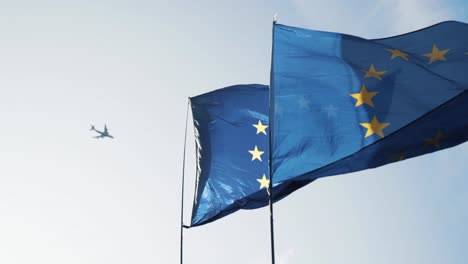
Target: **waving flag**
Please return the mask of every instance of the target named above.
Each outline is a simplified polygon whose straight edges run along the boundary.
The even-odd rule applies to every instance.
[[[268,86],[260,85],[237,85],[190,98],[195,128],[197,155],[197,177],[195,198],[192,215],[192,226],[211,221],[242,208],[255,208],[269,202],[267,193],[260,189],[268,186],[268,112]]]
[[[270,200],[267,191],[269,184],[268,162],[269,144],[268,99],[269,89],[267,85],[251,84],[247,85],[235,85],[190,98],[195,128],[197,165],[196,190],[192,213],[191,226],[199,226],[213,221],[241,209],[252,209],[268,205]],[[311,182],[311,180],[304,180],[284,183],[273,188],[277,201],[297,189]]]
[[[273,180],[275,184],[296,180],[313,179],[371,168],[451,147],[464,142],[468,139],[468,24],[456,22],[445,22],[415,32],[385,39],[369,40],[342,34],[316,31],[274,24],[274,41],[272,78],[273,122]]]

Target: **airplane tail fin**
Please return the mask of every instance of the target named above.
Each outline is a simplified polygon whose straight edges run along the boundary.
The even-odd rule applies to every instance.
[[[95,130],[95,129],[94,125],[91,125],[91,129],[89,130]]]

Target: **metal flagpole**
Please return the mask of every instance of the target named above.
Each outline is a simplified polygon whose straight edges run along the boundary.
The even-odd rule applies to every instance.
[[[187,103],[186,120],[185,125],[184,146],[183,155],[182,174],[181,195],[181,209],[180,230],[180,264],[183,264],[183,231],[184,227],[187,227],[183,225],[184,215],[184,188],[185,168],[186,147],[187,137],[188,116],[190,104],[190,98],[189,98]]]
[[[271,244],[271,250],[272,264],[275,264],[275,260],[274,233],[274,228],[273,209],[272,188],[272,181],[270,176],[269,197],[269,201],[270,215],[270,226]],[[271,168],[270,170],[270,174],[271,176]]]
[[[269,101],[269,124],[270,128],[269,139],[269,177],[270,179],[268,191],[269,197],[270,221],[271,250],[272,264],[275,264],[274,229],[273,206],[273,184],[272,161],[272,146],[273,142],[272,138],[273,124],[273,113],[274,108],[272,92],[273,88],[273,68],[274,62],[273,64],[274,41],[274,25],[277,19],[275,14],[273,19],[272,32],[272,44],[271,59],[270,78]]]

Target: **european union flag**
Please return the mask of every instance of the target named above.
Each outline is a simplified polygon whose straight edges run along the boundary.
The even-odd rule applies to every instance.
[[[231,86],[194,97],[190,99],[192,109],[195,131],[196,142],[197,174],[195,198],[192,213],[191,226],[199,226],[213,221],[241,209],[252,209],[268,205],[269,201],[268,189],[269,185],[269,118],[269,90],[268,86],[256,84]],[[277,201],[295,190],[309,183],[310,179],[302,181],[291,181],[274,187],[273,191]]]
[[[418,31],[394,37],[370,40],[343,34],[316,31],[276,24],[274,26],[272,84],[273,115],[270,120],[273,126],[273,154],[272,163],[274,184],[305,179],[312,180],[320,177],[341,174],[375,167],[454,146],[468,140],[468,25],[460,22],[445,22]]]
[[[268,188],[269,181],[268,172],[268,107],[268,86],[262,85],[239,85],[221,89],[194,97],[190,99],[194,121],[197,153],[197,176],[195,200],[192,215],[192,226],[212,221],[242,208],[256,208],[260,204],[268,203],[268,196],[264,188]]]

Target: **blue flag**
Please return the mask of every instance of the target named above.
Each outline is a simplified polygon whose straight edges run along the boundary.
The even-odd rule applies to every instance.
[[[465,142],[468,137],[468,24],[456,22],[445,22],[415,32],[384,39],[368,40],[344,34],[316,31],[274,24],[271,92],[265,85],[241,85],[229,87],[191,98],[197,148],[197,183],[191,225],[196,226],[208,223],[241,209],[251,209],[269,205],[267,189],[270,180],[268,167],[270,124],[273,128],[272,139],[273,200],[277,201],[318,178],[368,169],[448,148]],[[269,119],[269,96],[272,101],[271,115]]]
[[[242,208],[255,208],[269,201],[266,191],[260,189],[268,186],[268,119],[268,86],[260,85],[237,85],[190,98],[195,128],[197,159],[197,177],[195,198],[192,215],[192,226],[212,221]]]
[[[249,85],[239,85],[228,87],[190,98],[195,130],[197,167],[196,192],[192,212],[191,226],[199,226],[213,221],[241,209],[252,209],[268,205],[269,201],[268,189],[269,183],[269,169],[268,165],[269,149],[269,87],[264,85],[253,84]],[[310,180],[283,183],[273,188],[277,201],[278,200],[310,182]]]
[[[343,34],[315,31],[281,25],[274,25],[272,83],[273,117],[273,154],[272,163],[274,184],[341,174],[376,167],[454,146],[468,140],[468,25],[460,22],[445,22],[415,32],[389,38],[370,40]]]

